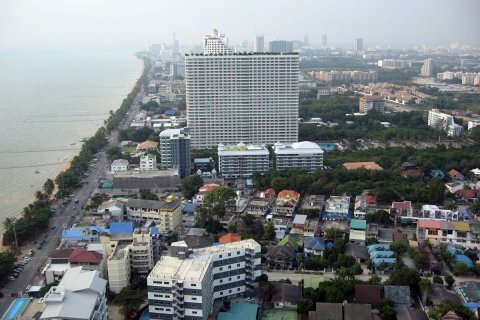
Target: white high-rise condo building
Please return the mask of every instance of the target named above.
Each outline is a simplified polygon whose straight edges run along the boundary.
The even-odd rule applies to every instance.
[[[228,42],[224,34],[220,34],[218,33],[217,29],[214,28],[211,34],[204,37],[204,42],[203,46],[204,50],[204,54],[224,54],[232,52],[230,51],[232,50],[228,48]]]
[[[255,240],[250,239],[231,243],[199,249],[190,253],[188,248],[184,242],[178,242],[179,249],[183,243],[184,251],[178,251],[177,256],[162,256],[150,274],[147,279],[148,291],[149,311],[151,319],[208,319],[213,310],[214,300],[243,294],[247,288],[252,288],[261,274],[261,247]],[[171,243],[174,248],[175,243]]]
[[[222,144],[218,145],[218,155],[219,173],[224,177],[248,177],[252,176],[253,172],[265,172],[269,170],[269,151],[265,146],[253,145],[246,145],[243,143],[238,143],[240,144],[226,146]]]
[[[264,48],[264,35],[256,35],[254,36],[253,45],[253,51],[257,53],[263,53],[265,49]]]
[[[457,137],[461,136],[463,133],[463,126],[456,124],[454,120],[453,116],[443,113],[442,113],[437,109],[431,109],[428,114],[428,126],[438,130],[441,130],[446,132],[448,136]]]
[[[299,57],[297,53],[280,54],[266,53],[244,53],[239,54],[204,55],[200,54],[190,54],[185,57],[185,73],[187,116],[188,125],[190,129],[192,148],[209,148],[222,143],[229,144],[235,144],[239,142],[261,144],[273,144],[278,141],[290,143],[298,140],[299,85]]]
[[[427,59],[423,61],[425,62],[421,68],[421,76],[426,77],[431,77],[433,73],[433,64],[432,59]]]
[[[356,52],[363,51],[363,38],[355,38],[354,41],[354,51]]]
[[[315,143],[306,141],[289,144],[284,144],[277,142],[274,146],[274,167],[278,170],[295,168],[296,169],[301,169],[313,172],[320,168],[323,168],[323,155],[324,151]]]

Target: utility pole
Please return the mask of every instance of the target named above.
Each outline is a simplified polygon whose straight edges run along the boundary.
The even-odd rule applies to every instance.
[[[17,251],[19,250],[17,237],[16,232],[16,226],[15,228],[16,223],[16,219],[14,219],[13,222],[12,226],[13,226],[14,235],[15,243]]]

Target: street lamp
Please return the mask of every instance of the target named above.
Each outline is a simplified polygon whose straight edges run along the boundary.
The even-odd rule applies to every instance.
[[[17,251],[19,250],[17,237],[16,232],[16,226],[15,228],[16,222],[16,218],[13,218],[12,224],[13,228],[15,243]]]

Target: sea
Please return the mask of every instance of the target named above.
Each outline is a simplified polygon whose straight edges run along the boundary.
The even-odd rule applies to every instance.
[[[92,136],[108,117],[109,110],[116,110],[133,87],[143,70],[143,62],[135,56],[135,49],[102,49],[36,50],[18,49],[16,50],[0,50],[0,237],[3,232],[3,222],[5,218],[19,216],[23,208],[33,201],[35,191],[40,190],[47,178],[54,179],[61,170],[65,168],[69,160],[78,153],[84,139]]]

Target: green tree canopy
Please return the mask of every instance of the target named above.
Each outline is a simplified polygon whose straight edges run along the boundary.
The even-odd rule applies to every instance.
[[[140,309],[141,305],[146,302],[146,300],[143,293],[139,291],[126,288],[123,288],[119,294],[115,299],[113,303],[116,305],[121,306],[121,312],[125,319],[133,319],[136,315]]]
[[[198,175],[191,175],[182,180],[181,189],[183,195],[185,199],[190,199],[197,193],[199,189],[203,184],[203,179]]]

